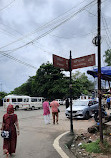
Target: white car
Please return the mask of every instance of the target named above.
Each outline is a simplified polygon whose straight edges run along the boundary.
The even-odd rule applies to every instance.
[[[57,102],[61,105],[63,105],[63,100],[61,99],[56,99]]]
[[[98,109],[99,105],[97,101],[93,99],[89,99],[81,100],[79,99],[75,101],[74,102],[72,106],[72,117],[75,118],[82,118],[89,119],[89,117],[90,117],[94,114],[93,111]],[[70,107],[68,107],[65,112],[66,117],[69,118],[70,118],[70,114],[71,112]]]

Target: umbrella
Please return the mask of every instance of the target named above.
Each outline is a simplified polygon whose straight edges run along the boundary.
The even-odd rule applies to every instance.
[[[111,81],[111,66],[107,66],[105,67],[101,67],[101,79]],[[95,78],[96,77],[98,77],[98,68],[96,68],[92,70],[88,70],[87,73],[91,75]]]

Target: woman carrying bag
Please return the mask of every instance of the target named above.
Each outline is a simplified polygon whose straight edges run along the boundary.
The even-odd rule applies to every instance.
[[[5,132],[9,132],[9,137],[4,136],[6,137],[4,137],[2,134],[3,140],[4,138],[3,145],[3,151],[5,155],[6,153],[6,158],[9,158],[9,154],[10,156],[13,152],[14,154],[16,150],[17,137],[17,133],[18,135],[20,134],[19,130],[19,126],[17,116],[18,115],[14,114],[14,110],[13,105],[8,105],[7,109],[7,113],[6,114],[5,113],[3,117],[2,128],[1,126],[2,133]]]
[[[54,99],[50,104],[50,106],[52,109],[53,123],[54,125],[55,123],[55,116],[56,118],[56,122],[58,125],[58,112],[61,112],[59,111],[61,110],[58,111],[59,103]]]

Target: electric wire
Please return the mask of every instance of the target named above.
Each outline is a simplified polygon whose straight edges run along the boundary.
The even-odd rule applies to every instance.
[[[14,0],[12,1],[4,7],[1,9],[0,10],[1,11],[2,11],[7,8],[13,3],[15,3],[13,2],[17,0]]]
[[[10,32],[9,31],[2,28],[0,28],[0,31],[4,33],[6,34],[4,35],[10,35],[14,38],[16,38],[14,34]]]
[[[39,39],[40,38],[45,36],[51,32],[56,28],[59,26],[60,26],[60,24],[58,25],[54,28],[50,30],[41,36],[40,36],[37,38],[28,43],[27,43],[24,45],[18,48],[13,49],[13,51],[15,51],[27,45],[32,43],[32,45],[34,41]],[[2,51],[1,54],[2,52],[2,56],[3,55],[18,62],[23,64],[23,63],[27,66],[28,66],[30,65],[26,63],[25,63],[7,54]],[[35,67],[33,66],[31,66],[30,64],[31,67]],[[83,9],[82,8],[82,10],[83,10]],[[81,11],[81,10],[80,9],[80,11]],[[70,18],[71,18],[71,17],[70,16]],[[68,20],[68,19],[67,18],[67,20]],[[9,51],[9,50],[8,49],[8,51]],[[5,52],[6,52],[6,51],[5,50]]]
[[[32,68],[37,69],[36,67],[30,64],[20,60],[21,59],[18,59],[10,55],[8,54],[10,53],[4,53],[3,51],[1,52],[2,58],[4,56],[17,62],[24,65]],[[14,29],[14,31],[15,31],[21,35],[22,34]],[[8,33],[14,37],[16,37],[12,35],[14,34],[11,34],[9,31]],[[3,31],[4,31],[4,30],[3,29]],[[1,57],[0,56],[0,58],[1,58]]]
[[[3,52],[1,54],[4,56],[13,60],[24,65],[32,68],[37,70],[38,69],[34,66],[32,66],[32,65],[22,61],[10,55]]]
[[[23,46],[16,48],[12,50],[7,50],[7,51],[5,51],[6,53],[7,51],[14,51],[21,48],[21,47],[25,47],[26,45],[32,44],[33,42],[42,38],[47,35],[66,22],[73,18],[72,18],[84,10],[83,10],[94,2],[96,1],[94,0],[79,10],[79,11],[76,12],[76,13],[74,13],[69,17],[61,22],[59,24],[49,30],[38,37],[34,38],[33,40],[25,44]],[[13,43],[18,42],[18,40],[11,43],[7,45],[2,47],[2,48],[0,48],[1,49]],[[20,40],[20,39],[19,39]]]
[[[103,20],[103,24],[105,24],[107,29],[105,29],[106,33],[110,43],[111,45],[111,40],[110,39],[111,35],[109,30],[107,22],[105,18],[105,17],[102,16]],[[109,35],[108,33],[109,31]]]
[[[90,35],[96,31],[90,31],[89,33],[77,35],[78,34],[73,34],[72,36],[74,37],[64,37],[57,35],[51,35],[50,33],[50,36],[63,39],[72,39],[80,37],[84,37],[83,38],[89,35]]]
[[[25,44],[26,45],[21,46],[18,48],[13,49],[13,51],[17,51],[16,50],[21,48],[32,43],[37,40],[40,39],[40,38],[45,36],[51,32],[56,28],[68,20],[70,20],[70,18],[72,18],[75,14],[72,16],[68,19],[67,19],[58,25],[47,32],[43,34],[44,35],[37,37],[39,38],[36,38],[30,42]],[[23,64],[23,63],[28,66],[29,66],[29,64],[23,62],[7,54],[2,51],[1,54],[2,52],[2,56],[3,55],[18,62]],[[84,8],[82,9],[76,13],[76,14],[84,10]],[[86,4],[85,8],[87,6]],[[9,50],[8,49],[8,51],[9,51]],[[5,52],[6,52],[6,51],[5,50]],[[32,65],[30,65],[30,66],[31,66]],[[33,67],[34,67],[34,66],[33,65]]]
[[[32,35],[33,34],[38,33],[36,32],[41,31],[41,28],[43,31],[44,27],[49,27],[51,24],[50,25],[51,22],[55,21],[56,22],[54,23],[53,24],[58,23],[57,22],[59,22],[54,20],[58,19],[57,20],[59,19],[56,18],[50,22],[45,24],[45,25],[42,26],[37,29],[33,32],[28,34],[23,37],[18,39],[18,40],[12,42],[0,48],[1,49],[2,49],[17,42],[23,40],[24,38],[28,38],[27,37]],[[62,22],[59,23],[61,24],[56,25],[52,30],[52,31],[56,29],[56,28],[60,26],[71,19],[76,15],[92,4],[96,1],[94,0],[92,1],[85,6],[81,9],[75,13],[74,13],[65,19],[64,18]],[[36,38],[33,40],[32,41],[36,40]],[[28,43],[30,43],[29,41]]]
[[[110,46],[111,42],[106,28],[105,27],[105,25],[108,25],[107,24],[105,21],[103,16],[102,14],[102,20],[104,29],[105,28],[106,36],[107,36],[107,37],[109,41],[108,42],[106,38],[105,41],[106,39],[106,43],[110,49]],[[106,26],[107,28],[109,27]],[[109,45],[109,43],[110,43],[110,44]]]

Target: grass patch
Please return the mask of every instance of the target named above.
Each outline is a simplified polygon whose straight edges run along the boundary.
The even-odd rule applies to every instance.
[[[101,146],[100,144],[100,140],[99,139],[94,142],[88,143],[87,144],[83,143],[81,146],[81,148],[84,148],[87,152],[94,153],[106,153],[110,152],[111,154],[111,148],[110,150],[111,146],[108,144],[107,140],[104,140],[103,144]]]

